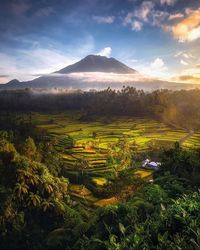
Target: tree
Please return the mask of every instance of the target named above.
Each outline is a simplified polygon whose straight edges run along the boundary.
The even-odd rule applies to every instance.
[[[22,154],[28,158],[32,160],[34,160],[34,159],[36,156],[37,150],[34,140],[30,137],[28,137],[25,141],[22,147]]]
[[[65,202],[66,197],[68,197],[68,180],[63,177],[59,178],[52,175],[44,164],[39,163],[19,154],[15,150],[15,157],[6,159],[6,162],[1,156],[4,155],[8,151],[15,148],[5,144],[0,150],[0,200],[1,204],[0,213],[0,249],[44,249],[39,245],[44,244],[45,236],[51,231],[63,223],[67,206]],[[31,140],[29,139],[28,145],[33,145]],[[33,242],[33,246],[30,247],[29,242]]]

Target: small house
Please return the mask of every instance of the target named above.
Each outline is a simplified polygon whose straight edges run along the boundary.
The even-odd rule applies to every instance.
[[[157,170],[158,170],[161,165],[161,163],[159,162],[155,162],[148,159],[147,159],[145,160],[144,160],[141,167],[146,169]]]

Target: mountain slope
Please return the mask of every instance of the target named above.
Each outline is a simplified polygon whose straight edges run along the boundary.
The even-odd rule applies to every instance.
[[[61,88],[71,90],[81,89],[82,90],[96,89],[99,90],[104,89],[108,87],[115,89],[119,89],[125,86],[131,86],[140,89],[149,90],[164,89],[162,88],[176,90],[181,89],[185,89],[200,88],[200,85],[189,84],[185,84],[173,82],[164,81],[153,78],[148,77],[142,75],[135,70],[129,67],[124,64],[113,58],[109,58],[101,56],[94,55],[90,55],[76,63],[66,67],[58,71],[51,74],[45,75],[29,81],[20,82],[16,79],[12,80],[6,84],[0,84],[0,90],[23,89],[27,88],[38,89],[45,89]]]
[[[132,74],[137,72],[133,69],[120,62],[114,58],[108,58],[104,56],[94,55],[90,55],[76,63],[68,66],[56,72],[57,73],[65,74],[79,72],[102,72],[111,73],[128,74]]]

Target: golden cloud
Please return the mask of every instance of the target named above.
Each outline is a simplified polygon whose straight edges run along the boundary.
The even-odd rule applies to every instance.
[[[186,83],[199,84],[200,84],[200,65],[195,65],[191,68],[185,69],[180,75],[172,77],[170,80],[175,81]]]
[[[195,81],[200,81],[200,78],[198,77],[193,76],[189,75],[182,75],[184,76],[180,76],[179,79],[185,81],[192,81],[190,80]]]
[[[177,38],[180,42],[191,41],[195,40],[199,38],[200,38],[200,7],[199,9],[191,11],[187,14],[189,15],[181,21],[179,23],[172,27],[172,31],[175,38]]]
[[[191,75],[179,75],[181,76],[177,76],[170,79],[171,81],[176,82],[188,83],[193,84],[200,84],[200,77]]]

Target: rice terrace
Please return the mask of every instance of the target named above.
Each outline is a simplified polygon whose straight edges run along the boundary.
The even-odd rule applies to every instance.
[[[72,195],[78,200],[88,205],[94,204],[101,205],[112,204],[117,202],[114,197],[100,201],[87,187],[93,186],[100,187],[112,180],[111,176],[115,171],[119,171],[127,167],[124,160],[120,165],[115,160],[115,154],[124,151],[128,146],[134,155],[134,159],[129,160],[128,165],[132,160],[131,164],[139,170],[132,173],[138,175],[142,178],[151,178],[151,171],[140,169],[142,160],[151,154],[155,155],[155,151],[161,148],[168,148],[173,147],[175,142],[179,142],[184,148],[196,147],[200,147],[200,133],[170,126],[158,121],[151,119],[123,117],[114,117],[110,118],[104,117],[95,117],[94,121],[82,121],[82,117],[80,112],[48,113],[31,113],[32,121],[38,127],[47,131],[48,135],[56,141],[56,149],[60,155],[63,163],[63,167],[62,171],[63,175],[67,176],[72,184],[70,190]]]

